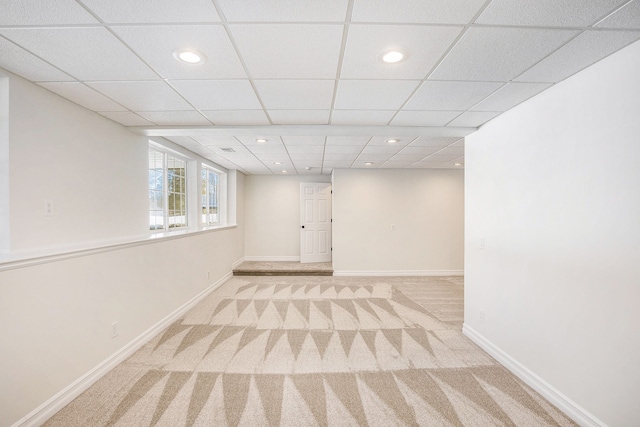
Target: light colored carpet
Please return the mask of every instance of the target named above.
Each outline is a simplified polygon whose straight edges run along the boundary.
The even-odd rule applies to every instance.
[[[235,277],[205,299],[180,320],[164,331],[49,420],[46,426],[415,426],[562,426],[575,425],[559,411],[461,335],[455,295],[462,295],[460,279],[428,278],[247,277]],[[432,312],[406,295],[419,300],[431,300]]]

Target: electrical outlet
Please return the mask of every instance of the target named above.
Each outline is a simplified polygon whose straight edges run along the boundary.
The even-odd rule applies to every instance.
[[[112,333],[111,338],[114,338],[118,336],[118,322],[116,321],[117,322],[113,322],[111,326],[111,331]]]
[[[44,200],[44,216],[45,216],[49,217],[54,216],[54,204],[52,200]]]
[[[480,309],[479,312],[479,321],[482,325],[484,323],[485,319],[485,313],[484,309]]]

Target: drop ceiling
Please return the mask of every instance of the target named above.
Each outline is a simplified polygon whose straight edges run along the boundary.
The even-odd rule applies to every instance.
[[[168,139],[224,167],[250,174],[329,174],[333,168],[454,168],[464,164],[464,137],[498,115],[640,38],[640,0],[429,0],[46,0],[2,0],[0,7],[0,66],[140,134]],[[206,62],[194,65],[176,61],[173,51],[189,48],[205,54]],[[403,51],[405,57],[400,63],[386,64],[379,57],[391,50]]]

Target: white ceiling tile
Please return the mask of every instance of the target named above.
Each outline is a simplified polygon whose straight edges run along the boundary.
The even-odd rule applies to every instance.
[[[148,64],[164,78],[171,79],[187,79],[246,78],[246,74],[232,44],[223,27],[214,25],[165,25],[161,26],[117,26],[112,29]],[[200,64],[190,64],[174,59],[173,52],[181,49],[191,49],[199,52],[206,57],[205,62]]]
[[[414,137],[404,137],[386,136],[384,137],[373,137],[369,140],[368,146],[372,146],[376,145],[383,146],[404,147],[416,138]],[[391,144],[386,141],[394,138],[397,142]]]
[[[329,123],[330,110],[269,110],[268,113],[274,125],[325,125]]]
[[[518,104],[530,98],[551,86],[551,84],[545,83],[509,83],[498,90],[472,108],[473,111],[506,111]]]
[[[324,153],[324,162],[326,163],[335,164],[348,162],[349,163],[353,162],[358,156],[360,152],[355,153]]]
[[[98,113],[108,118],[125,126],[149,126],[153,124],[132,112],[102,112]]]
[[[338,89],[335,104],[335,109],[370,110],[392,110],[399,109],[404,103],[420,82],[416,81],[371,80],[340,80],[338,84]]]
[[[422,146],[441,147],[445,147],[457,142],[463,140],[463,139],[456,137],[421,137],[410,144],[410,147]]]
[[[390,161],[397,162],[405,162],[414,163],[420,161],[426,157],[428,155],[424,154],[406,154],[398,153],[391,158]]]
[[[97,112],[104,111],[125,111],[127,109],[91,88],[81,83],[75,82],[51,82],[49,83],[40,83],[41,86],[84,107]]]
[[[327,145],[325,148],[325,154],[358,154],[362,151],[363,147],[359,145]]]
[[[599,0],[595,1],[575,0],[538,0],[534,1],[522,0],[493,0],[478,18],[475,23],[487,24],[533,26],[554,26],[559,27],[592,25],[624,2],[624,0]]]
[[[408,161],[397,161],[389,160],[380,166],[381,169],[402,169],[407,167],[411,165],[416,162]]]
[[[445,162],[452,161],[458,157],[460,156],[456,154],[440,154],[439,152],[426,157],[424,161],[441,162]]]
[[[361,153],[361,156],[365,155],[374,154],[384,154],[391,155],[395,154],[403,148],[398,146],[388,144],[386,145],[369,145],[365,146]]]
[[[441,147],[429,146],[415,146],[411,145],[403,148],[397,155],[422,155],[424,156],[432,154],[441,149]]]
[[[71,81],[75,79],[32,54],[4,38],[0,37],[0,52],[3,52],[0,56],[0,67],[25,78],[32,81]]]
[[[247,148],[253,153],[257,155],[267,154],[270,155],[287,156],[288,154],[284,146],[285,145],[280,144],[280,146],[255,145],[247,146]]]
[[[280,25],[276,24],[264,25],[256,24],[254,25],[230,25],[231,33],[238,47],[240,55],[246,64],[252,77],[264,79],[277,78],[310,79],[332,79],[336,78],[337,69],[342,40],[343,26],[339,25]]]
[[[0,19],[0,25],[34,25],[77,24],[89,24],[98,23],[97,20],[74,0],[2,0]]]
[[[30,51],[74,77],[81,80],[148,80],[159,79],[156,74],[115,37],[104,28],[71,27],[73,28],[21,29],[1,29],[0,33],[24,48]]]
[[[386,125],[392,118],[396,111],[394,110],[333,110],[331,121],[331,124],[336,125],[369,125],[373,126],[378,125]]]
[[[197,111],[163,111],[159,112],[136,112],[141,116],[150,121],[159,125],[211,125],[211,123]]]
[[[503,83],[483,82],[441,81],[425,81],[404,108],[404,110],[429,110],[433,111],[437,110],[462,111],[466,110],[502,86]]]
[[[170,110],[183,111],[192,109],[192,107],[170,88],[168,85],[161,81],[142,81],[138,82],[91,82],[86,84],[133,111],[155,111]]]
[[[325,158],[323,162],[323,166],[326,167],[341,168],[348,167],[354,162],[356,157],[351,157],[335,158],[327,159],[325,155]]]
[[[378,164],[391,158],[392,156],[391,154],[373,153],[363,153],[357,157],[356,162],[366,162],[370,161],[375,163]]]
[[[403,26],[373,25],[352,25],[349,30],[340,78],[377,79],[424,79],[462,30],[462,27]],[[406,56],[402,61],[393,64],[385,63],[380,58],[382,54],[392,50],[402,51]]]
[[[318,154],[322,155],[324,152],[324,147],[323,143],[318,145],[287,145],[287,149],[288,153],[292,156],[296,154],[304,154],[302,153],[311,154]]]
[[[470,127],[478,127],[502,113],[500,112],[481,112],[471,111],[469,112],[465,112],[450,123],[449,126]]]
[[[403,126],[443,126],[459,115],[462,111],[400,111],[392,121],[390,125]]]
[[[616,28],[636,29],[640,29],[640,0],[634,0],[596,25],[597,27]]]
[[[87,6],[103,20],[108,23],[165,23],[188,22],[219,22],[219,17],[214,6],[210,0],[138,0],[134,1],[128,0],[81,0]]]
[[[585,31],[585,32],[519,76],[516,80],[525,81],[538,81],[557,82],[575,73],[640,38],[640,32],[622,31]]]
[[[286,146],[301,145],[305,146],[312,145],[317,145],[324,146],[325,142],[325,136],[283,136],[282,139]]]
[[[309,163],[314,161],[319,163],[322,162],[323,157],[323,153],[290,153],[290,157],[294,163],[303,162]]]
[[[251,0],[249,8],[246,2],[234,0],[219,0],[217,1],[228,22],[337,22],[345,21],[348,2],[347,0],[330,0],[303,2],[292,0]]]
[[[457,158],[464,155],[464,148],[462,147],[454,147],[448,146],[450,147],[446,147],[436,153],[439,155],[447,155],[454,156],[454,158]]]
[[[202,113],[216,125],[266,125],[271,124],[263,110],[223,110],[217,111],[203,110]]]
[[[421,0],[398,0],[394,1],[384,0],[355,0],[352,15],[351,22],[386,22],[444,24],[468,24],[484,4],[486,0],[468,0],[464,1],[434,0],[427,1]]]
[[[279,136],[271,136],[257,135],[253,136],[243,135],[237,135],[236,138],[240,140],[245,146],[251,146],[255,145],[264,146],[272,146],[283,147],[283,142]],[[266,139],[266,142],[258,142],[257,139]]]
[[[363,146],[367,144],[371,138],[367,136],[328,136],[326,139],[326,146],[353,145]]]
[[[252,87],[248,80],[173,80],[168,82],[198,109],[203,110],[241,110],[243,109],[254,110],[261,108],[260,104]]]
[[[474,27],[468,29],[452,50],[432,74],[430,79],[447,80],[500,81],[508,81],[512,79],[578,34],[578,31],[554,29],[512,28]]]
[[[233,136],[219,136],[199,135],[196,136],[192,136],[192,140],[193,139],[204,146],[209,147],[234,147],[243,145]]]
[[[260,98],[267,109],[286,110],[300,109],[313,110],[329,110],[331,107],[335,84],[335,80],[255,80],[256,89]]]

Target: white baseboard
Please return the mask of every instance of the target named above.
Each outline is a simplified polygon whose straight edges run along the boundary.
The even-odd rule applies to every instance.
[[[246,261],[245,257],[243,257],[241,258],[232,264],[232,270],[238,267],[244,262]]]
[[[244,261],[280,262],[300,262],[300,256],[245,256]]]
[[[492,343],[472,328],[465,323],[462,329],[463,334],[488,353],[506,368],[544,397],[577,423],[584,427],[607,427],[605,423],[598,419],[548,383],[533,372]]]
[[[464,270],[391,270],[374,271],[370,270],[356,271],[338,270],[334,270],[333,276],[464,276]]]
[[[125,360],[155,336],[178,319],[185,313],[209,294],[234,276],[231,272],[211,285],[140,335],[88,372],[66,387],[40,406],[15,423],[10,427],[26,427],[39,426],[43,424],[56,413],[96,382],[112,369]]]

